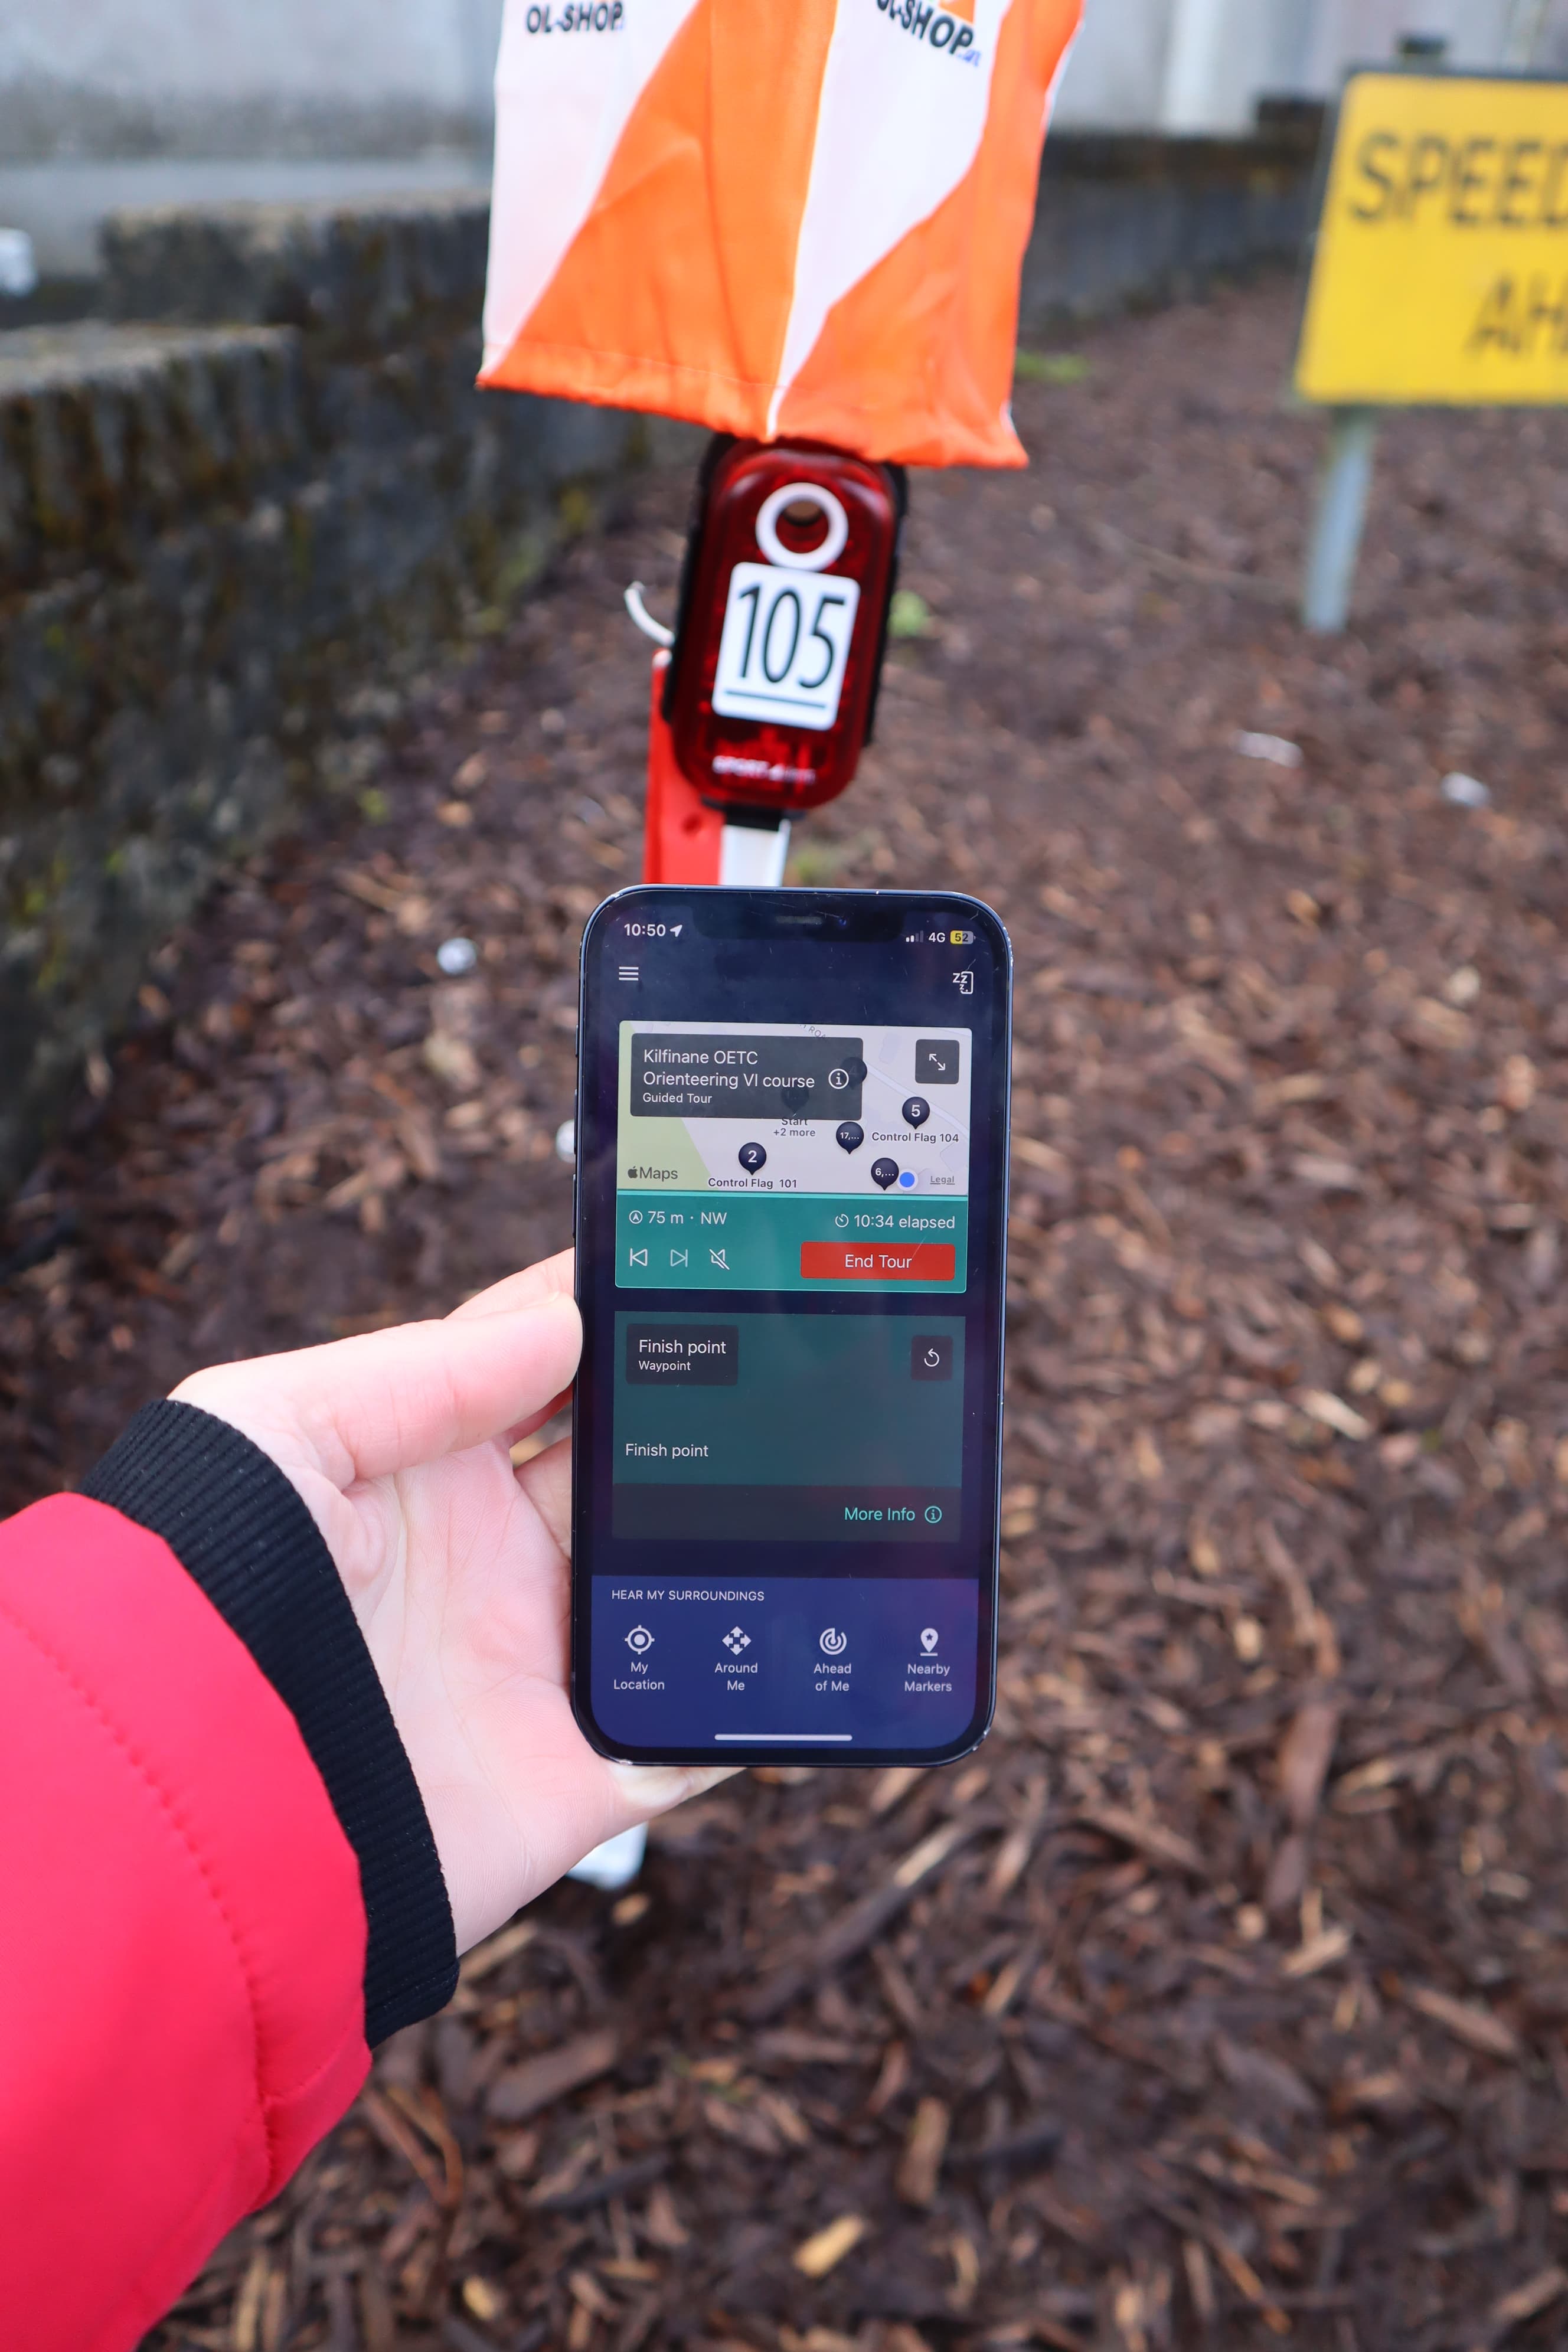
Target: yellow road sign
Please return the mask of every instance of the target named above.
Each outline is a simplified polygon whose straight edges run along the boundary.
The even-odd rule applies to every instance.
[[[1320,404],[1544,404],[1568,401],[1568,81],[1366,70],[1350,78],[1339,110],[1297,354],[1295,386],[1305,398]]]

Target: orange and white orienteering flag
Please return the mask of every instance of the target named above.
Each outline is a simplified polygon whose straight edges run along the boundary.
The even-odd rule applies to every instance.
[[[498,126],[482,383],[672,415],[752,438],[812,437],[877,458],[931,465],[1024,463],[1009,415],[1020,268],[1033,217],[1040,140],[1082,0],[508,0],[497,75]]]

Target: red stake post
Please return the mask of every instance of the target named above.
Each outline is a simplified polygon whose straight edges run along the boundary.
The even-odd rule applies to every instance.
[[[639,627],[669,644],[653,663],[643,879],[647,883],[775,887],[782,882],[792,816],[837,797],[853,777],[874,709],[905,501],[902,470],[814,444],[715,443],[704,466],[688,554],[679,639],[645,612],[639,584],[626,591],[627,608]]]
[[[664,679],[671,656],[661,650],[652,658],[643,878],[644,883],[712,887],[720,882],[724,821],[723,811],[707,804],[676,763],[669,726],[662,712]]]

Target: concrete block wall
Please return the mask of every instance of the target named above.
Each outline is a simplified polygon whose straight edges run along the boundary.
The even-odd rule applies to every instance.
[[[0,335],[0,1189],[20,1181],[84,1063],[132,1003],[149,953],[188,912],[223,863],[258,844],[310,793],[354,786],[356,731],[384,720],[435,645],[517,593],[540,569],[553,537],[585,509],[584,490],[632,461],[637,422],[618,413],[474,393],[487,217],[472,202],[357,210],[285,207],[121,219],[106,242],[106,320]]]
[[[1068,320],[1191,295],[1217,277],[1300,257],[1309,232],[1322,109],[1310,105],[1281,110],[1247,139],[1168,138],[1133,133],[1054,131],[1046,144],[1038,207],[1022,275],[1019,333],[1024,341]]]

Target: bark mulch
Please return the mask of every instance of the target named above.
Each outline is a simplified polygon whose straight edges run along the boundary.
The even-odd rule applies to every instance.
[[[331,2350],[939,2352],[984,2347],[1546,2347],[1568,2330],[1568,1959],[1563,1228],[1568,1150],[1562,720],[1568,716],[1568,418],[1397,416],[1386,428],[1354,627],[1342,642],[1306,640],[1289,609],[1321,428],[1281,404],[1291,299],[1278,285],[1107,327],[1017,394],[1030,474],[916,479],[903,611],[877,747],[849,796],[798,836],[801,878],[966,883],[998,904],[1018,948],[1018,1044],[1001,1708],[980,1756],[945,1773],[754,1773],[666,1822],[630,1894],[562,1885],[468,1961],[452,2009],[383,2051],[368,2094],[281,2199],[230,2238],[153,2347]],[[128,1412],[200,1360],[310,1341],[433,1310],[567,1237],[569,1180],[551,1140],[570,1108],[574,945],[590,906],[634,873],[646,666],[618,609],[629,576],[668,609],[687,483],[651,474],[620,528],[576,546],[512,630],[363,734],[361,814],[340,808],[237,876],[155,963],[137,1020],[6,1228],[0,1375],[8,1502],[79,1477]],[[478,943],[474,972],[443,979],[434,951],[454,934]],[[1449,771],[1482,780],[1488,806],[1444,798]]]

